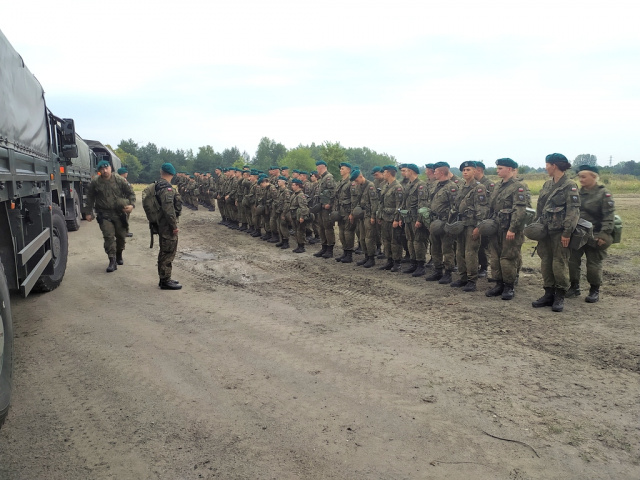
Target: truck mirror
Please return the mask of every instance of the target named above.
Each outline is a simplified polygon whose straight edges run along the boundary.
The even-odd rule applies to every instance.
[[[61,131],[65,144],[75,144],[75,127],[73,119],[62,119],[61,124]]]
[[[62,149],[62,153],[64,157],[64,158],[68,159],[77,158],[78,156],[78,148],[76,144],[74,143],[75,144],[67,145],[63,145]]]

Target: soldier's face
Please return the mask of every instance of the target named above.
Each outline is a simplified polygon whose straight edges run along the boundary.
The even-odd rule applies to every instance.
[[[435,171],[432,169],[426,169],[426,173],[428,178],[431,180],[435,179]]]
[[[344,166],[340,167],[340,173],[343,178],[345,178],[349,175],[351,171],[348,167],[347,167]]]
[[[465,180],[465,181],[469,182],[470,180],[474,179],[476,169],[472,167],[465,167],[462,172],[462,175]]]
[[[578,177],[579,177],[579,181],[582,187],[589,188],[593,187],[597,183],[597,179],[595,174],[589,171],[581,171],[583,172],[579,172]]]
[[[447,174],[444,168],[436,168],[434,174],[435,174],[435,178],[440,181],[445,179],[447,178]]]
[[[100,173],[103,178],[108,179],[111,177],[111,166],[106,166],[99,169]]]

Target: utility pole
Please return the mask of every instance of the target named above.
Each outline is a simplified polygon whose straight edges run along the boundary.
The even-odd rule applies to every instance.
[[[612,157],[610,154],[610,163],[609,165],[611,168],[612,164]]]

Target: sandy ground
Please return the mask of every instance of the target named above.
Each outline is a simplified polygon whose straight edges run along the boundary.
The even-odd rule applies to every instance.
[[[640,479],[639,295],[638,276],[608,273],[601,303],[589,305],[581,298],[568,301],[563,314],[531,308],[530,302],[542,293],[538,259],[529,257],[530,247],[524,248],[525,268],[513,302],[485,298],[486,280],[480,282],[481,291],[470,294],[408,276],[313,258],[318,245],[299,255],[218,225],[219,213],[185,211],[173,276],[185,286],[180,292],[159,290],[155,262],[158,248],[150,249],[141,208],[132,217],[133,238],[127,244],[124,266],[108,275],[98,224],[93,222],[70,234],[70,256],[64,283],[53,293],[13,299],[15,334],[15,379],[12,411],[0,434],[0,478],[5,479],[325,479]],[[625,261],[611,256],[608,268]]]

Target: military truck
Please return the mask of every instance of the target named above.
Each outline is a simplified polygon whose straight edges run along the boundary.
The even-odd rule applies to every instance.
[[[20,56],[0,30],[0,318],[0,427],[4,422],[9,408],[12,383],[13,332],[9,291],[16,291],[26,297],[32,290],[51,291],[61,283],[66,270],[68,247],[67,225],[61,205],[65,198],[60,176],[60,167],[78,156],[74,122],[54,115],[46,106],[43,88],[26,66]]]
[[[120,158],[107,146],[103,145],[101,142],[94,140],[86,140],[86,142],[89,147],[95,154],[98,162],[102,160],[107,160],[111,165],[113,173],[117,171],[122,166]]]
[[[76,133],[76,144],[78,148],[78,156],[73,159],[65,159],[59,166],[62,189],[62,194],[60,197],[60,205],[65,215],[68,231],[75,231],[79,229],[81,224],[83,207],[85,203],[85,193],[92,178],[96,173],[97,160],[96,155],[89,147],[85,141]]]

